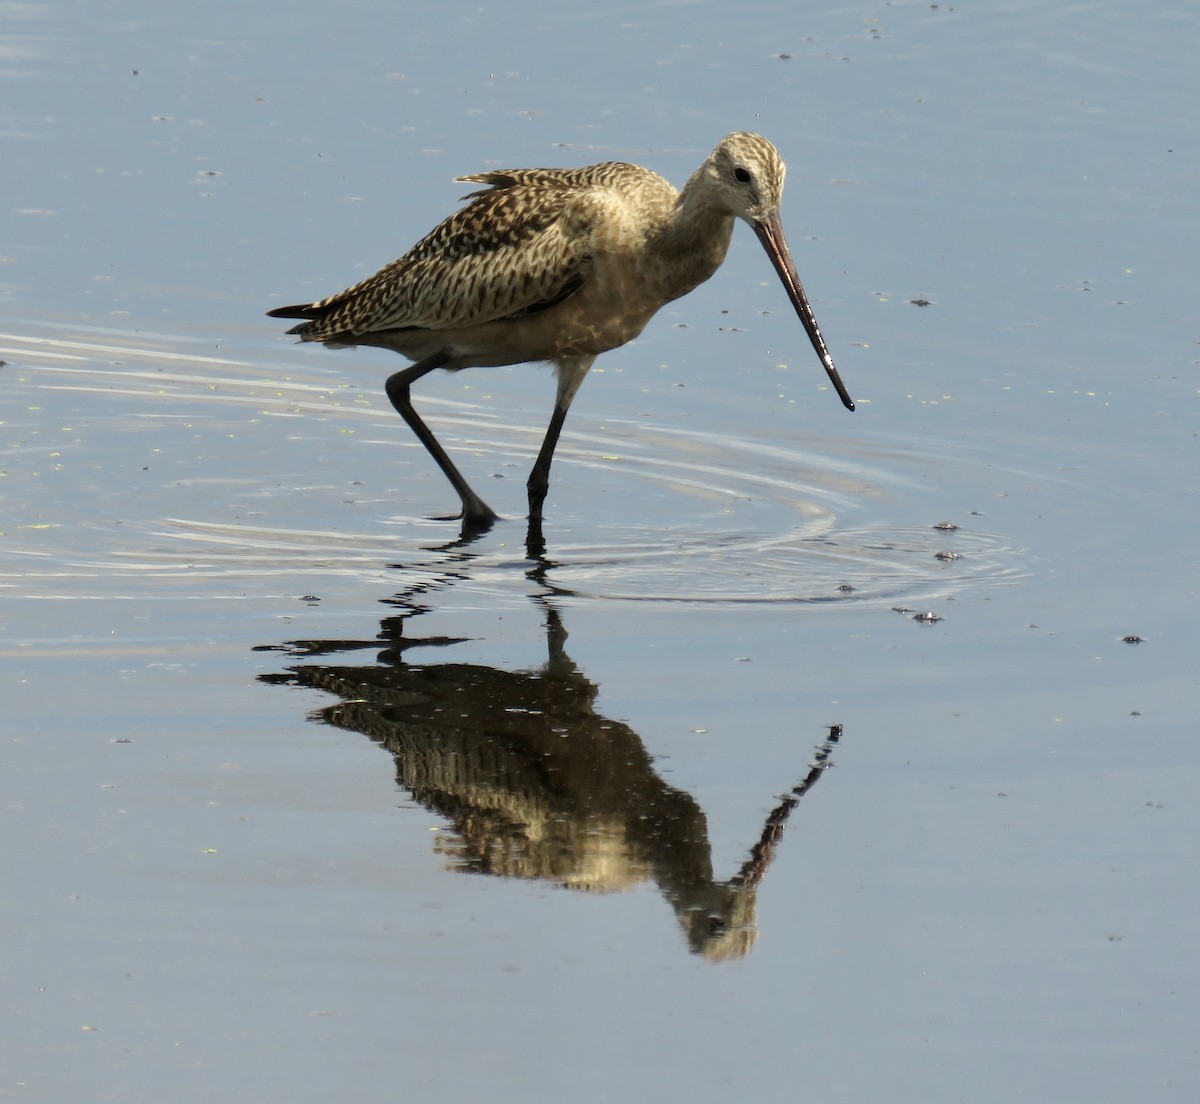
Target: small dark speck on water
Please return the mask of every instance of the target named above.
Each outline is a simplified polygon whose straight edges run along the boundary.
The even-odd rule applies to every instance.
[[[855,589],[852,585],[848,584],[842,584],[837,588],[839,592],[846,593],[850,593]]]
[[[959,527],[957,524],[946,521],[935,523],[932,527],[934,530],[948,532],[957,531]]]
[[[931,611],[915,613],[912,619],[923,624],[932,624],[941,621],[943,618]]]
[[[1144,638],[1137,635],[1127,635],[1122,637],[1123,642],[1129,645],[1137,645],[1144,642]]]
[[[942,561],[955,561],[961,559],[961,554],[953,551],[940,551],[935,554],[935,558]]]
[[[920,307],[927,307],[932,305],[932,301],[925,298],[919,298],[908,301],[913,305]]]
[[[321,597],[310,594],[302,595],[299,600],[308,603],[318,603],[321,599]]]

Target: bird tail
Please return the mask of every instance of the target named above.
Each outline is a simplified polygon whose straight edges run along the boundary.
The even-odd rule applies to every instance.
[[[299,304],[276,308],[266,312],[268,317],[294,319],[303,319],[307,321],[288,330],[286,334],[303,336],[310,328],[308,323],[321,319],[327,313],[328,307],[311,304]]]

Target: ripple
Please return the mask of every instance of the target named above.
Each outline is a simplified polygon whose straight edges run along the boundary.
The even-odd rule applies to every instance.
[[[818,452],[777,441],[748,440],[716,433],[656,430],[627,426],[615,433],[630,446],[618,477],[641,485],[631,495],[640,513],[673,519],[654,526],[606,521],[590,527],[579,513],[547,523],[550,565],[544,577],[552,587],[575,595],[624,600],[684,602],[871,602],[879,604],[926,601],[970,586],[1013,581],[1028,572],[1022,557],[1005,537],[965,527],[950,533],[933,529],[936,515],[923,525],[911,525],[911,517],[928,509],[925,499],[941,501],[941,490],[910,474],[935,462],[929,453],[911,446],[888,445],[873,456],[868,449],[852,459],[837,455],[838,441]],[[909,524],[887,524],[882,516],[908,515]],[[957,479],[970,481],[969,465],[957,462]],[[573,454],[570,459],[587,468],[597,464]],[[681,495],[692,495],[693,502],[669,504]]]
[[[730,535],[668,543],[649,540],[619,551],[571,547],[545,576],[553,588],[578,596],[625,600],[684,602],[785,602],[790,603],[871,602],[875,604],[926,602],[984,582],[1014,581],[1023,574],[1002,539],[988,534],[970,534],[960,558],[949,563],[936,559],[947,543],[922,530],[898,531],[846,528],[817,539],[799,535]]]
[[[604,419],[574,411],[556,458],[546,523],[547,559],[533,564],[524,555],[524,523],[513,518],[469,546],[455,547],[455,524],[391,513],[420,501],[451,507],[453,494],[368,381],[349,405],[336,361],[317,367],[289,346],[276,365],[207,352],[200,341],[86,332],[74,338],[8,338],[4,344],[29,367],[25,384],[67,405],[86,402],[88,432],[34,454],[32,433],[10,452],[35,477],[76,464],[99,489],[51,516],[35,497],[13,505],[49,521],[11,528],[1,553],[0,584],[31,596],[142,594],[139,580],[177,581],[161,592],[198,597],[235,580],[271,579],[272,589],[309,588],[316,577],[369,577],[380,589],[465,584],[499,593],[525,574],[557,591],[589,598],[626,601],[922,604],[967,587],[1010,583],[1028,572],[1027,557],[1002,535],[978,531],[960,515],[955,533],[932,529],[949,500],[977,500],[997,483],[995,457],[964,445],[899,439],[864,441],[857,434],[801,435],[791,410],[764,428],[733,410],[691,410],[699,425],[742,424],[735,433],[693,429],[667,397],[639,397],[640,419]],[[540,444],[542,428],[526,409],[438,398],[422,397],[430,421],[471,479],[503,514],[523,512],[525,475]],[[507,383],[545,399],[550,381],[512,373]],[[186,412],[187,455],[167,466],[180,447],[179,412]],[[381,429],[345,443],[344,426]],[[151,466],[130,458],[134,432]],[[272,413],[303,416],[303,420],[262,419]]]

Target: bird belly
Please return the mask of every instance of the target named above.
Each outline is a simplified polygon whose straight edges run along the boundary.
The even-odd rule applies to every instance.
[[[442,351],[451,351],[453,359],[444,366],[449,369],[516,364],[533,361],[556,361],[564,358],[593,357],[624,344],[639,335],[662,303],[648,304],[644,299],[628,294],[611,294],[592,286],[586,286],[568,300],[535,314],[499,320],[472,327],[446,330],[411,329],[364,336],[359,342],[390,348],[415,361]]]

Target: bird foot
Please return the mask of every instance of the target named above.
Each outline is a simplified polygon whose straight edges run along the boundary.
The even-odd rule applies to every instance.
[[[528,525],[526,537],[526,555],[529,560],[537,562],[544,562],[546,550],[546,542],[544,537],[541,518],[531,516],[528,520]]]
[[[481,535],[489,531],[501,517],[486,507],[482,510],[474,509],[464,509],[460,514],[437,519],[449,521],[456,520],[461,521],[461,532],[464,537]]]

